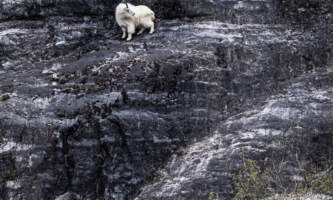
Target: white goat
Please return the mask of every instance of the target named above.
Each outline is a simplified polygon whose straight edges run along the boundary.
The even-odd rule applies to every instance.
[[[150,28],[150,33],[151,35],[154,31],[154,23],[155,15],[153,11],[149,8],[148,7],[143,5],[135,6],[129,3],[120,3],[116,8],[116,20],[118,24],[121,28],[123,33],[122,35],[122,39],[126,38],[126,33],[127,31],[128,35],[127,39],[128,41],[132,39],[132,34],[134,34],[137,27],[140,31],[136,34],[140,35],[146,28]]]

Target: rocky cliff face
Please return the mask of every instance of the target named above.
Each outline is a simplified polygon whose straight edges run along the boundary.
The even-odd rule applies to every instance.
[[[158,14],[157,33],[150,35],[136,36],[132,42],[120,41],[120,31],[113,19],[115,1],[61,0],[4,0],[0,5],[0,199],[58,199],[208,199],[211,193],[218,194],[221,199],[231,199],[235,194],[232,175],[239,168],[244,157],[256,160],[261,166],[283,160],[287,162],[285,177],[291,179],[301,170],[295,158],[295,151],[304,160],[323,168],[332,164],[333,124],[332,3],[325,1],[311,1],[307,4],[302,4],[297,1],[268,0],[262,1],[181,1],[177,0],[155,1],[132,1],[151,6]],[[292,138],[285,143],[286,135]]]

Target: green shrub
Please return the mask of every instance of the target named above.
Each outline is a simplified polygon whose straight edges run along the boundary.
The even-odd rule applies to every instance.
[[[257,200],[262,199],[266,197],[273,196],[277,193],[280,193],[284,187],[281,183],[289,180],[280,180],[284,177],[280,174],[282,170],[276,170],[270,167],[265,170],[261,169],[254,160],[247,160],[243,162],[241,167],[237,172],[233,174],[233,182],[235,190],[236,190],[234,200]],[[323,172],[318,172],[313,168],[312,171],[307,173],[304,176],[304,181],[295,183],[291,183],[288,191],[284,191],[286,195],[291,194],[302,195],[310,193],[317,194],[323,194],[333,196],[333,172],[331,168]],[[283,163],[278,165],[282,168],[284,167]]]
[[[260,169],[260,168],[256,163],[256,161],[252,160],[246,160],[248,161],[244,162],[241,168],[237,173],[233,175],[233,181],[235,188],[237,192],[234,199],[237,200],[258,200],[260,199],[268,193],[267,186],[267,172]]]
[[[329,171],[318,177],[312,174],[310,175],[311,181],[309,184],[309,186],[311,190],[313,193],[318,193],[333,196],[333,172],[331,171]],[[316,178],[311,178],[311,177],[315,177]]]

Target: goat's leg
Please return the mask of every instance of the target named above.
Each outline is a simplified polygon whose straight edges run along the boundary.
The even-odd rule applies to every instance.
[[[122,31],[122,39],[125,39],[126,35],[126,28],[125,27],[121,27]]]
[[[135,32],[135,28],[134,24],[131,24],[127,26],[128,35],[127,40],[128,41],[130,41],[132,38],[132,36]]]
[[[155,29],[154,31],[154,22],[151,22],[150,31],[149,33],[151,34],[154,33]]]
[[[143,27],[142,27],[137,34],[138,35],[142,34],[144,32],[145,28]]]

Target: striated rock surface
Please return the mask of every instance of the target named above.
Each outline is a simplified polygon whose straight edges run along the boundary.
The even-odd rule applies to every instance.
[[[130,42],[120,41],[120,29],[114,23],[113,14],[116,1],[83,1],[79,0],[63,1],[5,0],[0,3],[0,142],[0,199],[8,200],[53,199],[60,200],[79,199],[208,199],[210,193],[218,194],[221,199],[230,199],[235,195],[231,175],[239,168],[243,157],[257,160],[261,164],[278,161],[282,158],[289,161],[286,177],[293,178],[298,167],[289,147],[296,147],[302,157],[312,163],[325,166],[332,161],[333,106],[332,25],[331,5],[324,1],[318,1],[303,5],[295,2],[266,0],[258,1],[180,1],[176,0],[158,1],[132,1],[152,6],[160,18],[156,34],[137,36]],[[293,135],[292,141],[286,144],[284,137]],[[310,16],[308,22],[303,22],[304,16]]]
[[[274,22],[278,8],[279,2],[283,0],[276,1],[272,0],[248,0],[244,1],[234,0],[197,0],[194,2],[191,0],[185,0],[181,1],[177,0],[165,0],[161,1],[157,0],[133,0],[129,3],[147,5],[153,9],[159,18],[167,18],[169,19],[183,17],[193,18],[198,17],[212,16],[215,18],[222,19],[229,22],[237,23],[256,22],[265,23]],[[46,18],[50,16],[83,16],[96,15],[108,17],[113,16],[116,5],[122,1],[120,0],[116,1],[100,0],[66,0],[68,1],[60,0],[5,0],[0,3],[1,14],[0,19],[25,18]]]
[[[328,160],[332,161],[332,132],[333,128],[332,124],[333,114],[332,110],[333,104],[333,72],[331,67],[327,72],[304,75],[293,80],[290,86],[286,88],[284,93],[273,96],[265,100],[265,104],[254,109],[250,109],[227,119],[216,128],[213,135],[187,148],[184,155],[172,157],[166,168],[162,171],[163,178],[152,185],[146,186],[141,195],[136,199],[205,199],[211,193],[217,194],[224,199],[233,195],[232,180],[232,171],[230,165],[237,169],[241,166],[244,157],[254,159],[259,162],[272,164],[282,160],[286,162],[285,171],[290,180],[302,170],[298,164],[298,160],[292,150],[297,149],[299,156],[311,162],[322,164]]]

